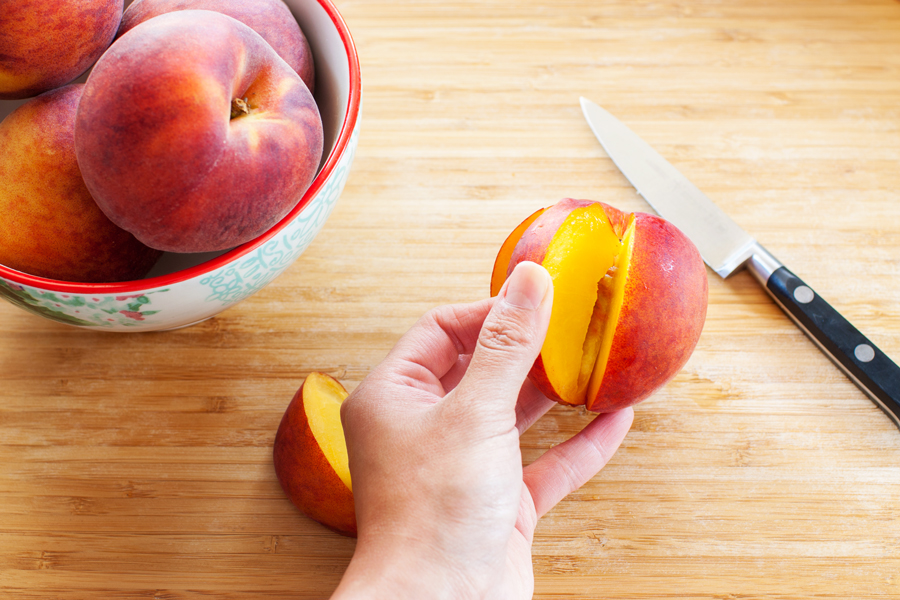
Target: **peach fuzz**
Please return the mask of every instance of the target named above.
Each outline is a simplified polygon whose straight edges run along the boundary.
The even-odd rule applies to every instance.
[[[123,0],[12,0],[4,3],[0,18],[0,99],[14,99],[27,98],[63,86],[83,74],[110,45],[119,26],[123,12]]]
[[[643,213],[627,214],[601,202],[565,199],[531,217],[531,225],[517,227],[501,247],[492,276],[492,294],[496,294],[508,274],[522,259],[544,264],[554,281],[554,308],[544,345],[529,377],[548,397],[567,405],[583,405],[594,412],[608,412],[641,402],[671,379],[686,362],[697,343],[705,321],[708,288],[705,267],[694,245],[674,226],[657,216]],[[510,253],[505,267],[502,253]]]
[[[309,517],[339,533],[353,537],[357,534],[355,511],[346,445],[340,417],[340,406],[347,396],[345,388],[330,375],[314,372],[307,377],[291,401],[277,430],[273,451],[274,465],[279,482],[292,503]]]
[[[218,12],[234,18],[248,26],[261,35],[284,60],[297,72],[313,94],[315,90],[315,68],[311,49],[305,36],[286,4],[281,0],[255,0],[251,2],[246,0],[135,0],[124,12],[118,34],[119,37],[141,23],[151,18],[170,12],[184,10],[208,10]]]
[[[304,82],[255,31],[231,17],[206,10],[187,10],[163,14],[138,25],[116,41],[97,63],[87,81],[76,119],[76,155],[88,188],[107,217],[146,244],[161,250],[186,253],[231,249],[267,231],[297,204],[315,177],[323,151],[323,128],[316,103]]]
[[[76,110],[83,91],[83,84],[72,84],[33,98],[19,107],[0,124],[0,187],[0,264],[33,275],[63,281],[101,283],[139,279],[149,271],[161,254],[137,241],[132,235],[113,224],[99,209],[85,185],[76,161],[74,145],[74,131]]]

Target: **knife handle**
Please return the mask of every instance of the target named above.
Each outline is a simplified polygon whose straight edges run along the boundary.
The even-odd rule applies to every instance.
[[[900,367],[895,363],[798,277],[781,265],[769,276],[766,285],[769,292],[781,307],[824,353],[900,427]]]

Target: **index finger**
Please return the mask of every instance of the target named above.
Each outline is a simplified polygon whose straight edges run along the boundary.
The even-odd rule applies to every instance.
[[[494,297],[473,303],[441,306],[431,310],[418,320],[401,338],[389,353],[384,362],[391,365],[391,369],[400,370],[400,374],[440,385],[440,379],[446,375],[457,362],[460,356],[473,353],[481,327],[495,301]]]

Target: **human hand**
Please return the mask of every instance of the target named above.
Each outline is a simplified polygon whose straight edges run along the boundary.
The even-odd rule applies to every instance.
[[[534,583],[530,548],[538,518],[595,475],[608,461],[632,426],[632,408],[599,416],[570,439],[552,448],[523,469],[518,437],[554,405],[525,378],[540,351],[550,318],[553,292],[549,274],[535,263],[520,263],[496,298],[471,304],[439,307],[420,319],[342,405],[342,417],[348,448],[358,526],[357,549],[332,599],[390,598],[400,600],[488,598],[492,600],[532,598]]]

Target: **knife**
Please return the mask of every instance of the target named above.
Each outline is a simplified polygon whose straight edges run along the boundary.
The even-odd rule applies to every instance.
[[[664,218],[672,223],[688,236],[697,247],[706,264],[721,277],[726,278],[746,267],[766,290],[776,303],[819,348],[900,428],[900,368],[804,282],[790,271],[720,209],[700,190],[643,140],[603,108],[582,97],[581,106],[589,126],[611,159],[643,198]]]

